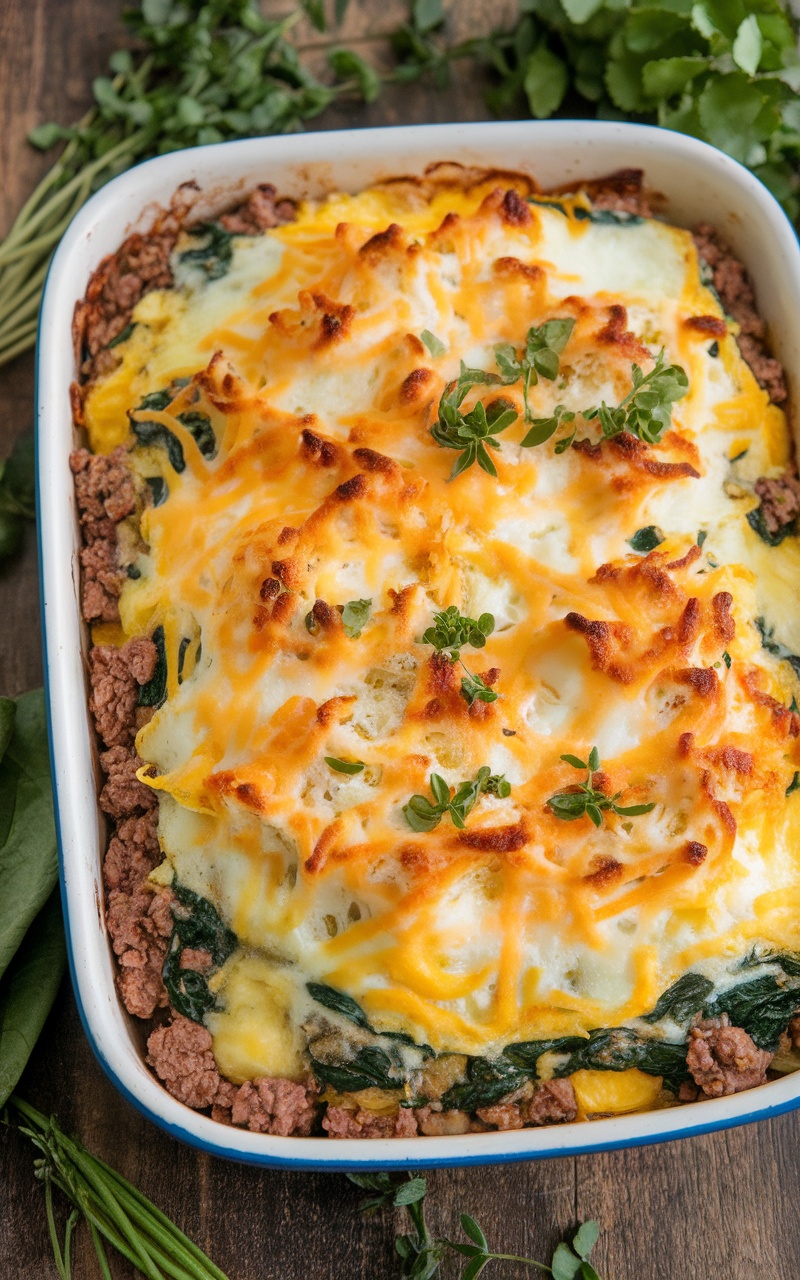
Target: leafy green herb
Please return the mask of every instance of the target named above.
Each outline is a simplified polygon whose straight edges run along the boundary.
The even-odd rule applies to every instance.
[[[370,616],[372,599],[357,599],[346,603],[342,612],[342,621],[345,634],[350,638],[358,638]]]
[[[774,627],[768,627],[763,615],[754,619],[754,624],[760,636],[762,648],[780,660],[788,662],[797,676],[800,677],[800,656],[796,655],[786,646],[774,638]]]
[[[787,797],[800,789],[800,772],[795,771],[791,782],[784,793]]]
[[[434,624],[423,633],[422,642],[433,646],[437,652],[446,652],[454,659],[459,659],[461,648],[468,646],[475,648],[485,647],[487,637],[493,633],[495,626],[494,616],[489,613],[484,613],[476,620],[462,614],[454,604],[434,615]]]
[[[566,410],[564,405],[560,404],[555,407],[551,416],[543,418],[536,418],[530,419],[532,426],[520,443],[522,447],[534,447],[546,442],[555,434],[562,424],[568,424],[574,422],[576,416],[573,411]],[[576,433],[575,427],[569,436],[561,439],[556,445],[555,452],[560,455],[571,445]]]
[[[696,542],[697,545],[702,548],[708,536],[707,531],[703,530],[700,530],[697,535]]]
[[[474,1280],[491,1261],[512,1261],[548,1273],[556,1280],[601,1280],[588,1260],[599,1235],[599,1227],[593,1220],[581,1224],[573,1237],[571,1247],[563,1242],[557,1246],[549,1266],[530,1258],[492,1251],[485,1234],[473,1215],[461,1213],[459,1222],[466,1241],[432,1236],[425,1218],[424,1202],[427,1192],[426,1179],[410,1174],[404,1181],[397,1175],[380,1172],[348,1174],[348,1179],[368,1194],[359,1207],[363,1213],[372,1213],[385,1208],[407,1208],[412,1229],[395,1237],[395,1249],[401,1261],[400,1280],[430,1280],[439,1275],[447,1257],[466,1259],[460,1280]]]
[[[638,530],[627,540],[633,551],[643,554],[648,553],[663,543],[665,536],[657,526],[649,525]]]
[[[726,666],[726,668],[730,669],[732,662],[731,655],[727,651],[723,651],[722,658]]]
[[[600,760],[597,748],[593,747],[587,763],[572,755],[562,755],[561,759],[576,769],[588,770],[586,781],[574,789],[556,792],[546,803],[555,816],[565,821],[573,821],[587,815],[597,828],[601,825],[603,812],[610,811],[625,817],[643,815],[653,810],[655,802],[621,807],[617,802],[621,792],[608,796],[603,792],[595,789],[592,783],[592,775],[600,768]]]
[[[151,679],[139,688],[138,697],[138,705],[160,707],[166,699],[167,679],[167,665],[164,627],[159,624],[152,633],[151,640],[155,646],[157,655],[155,668]]]
[[[691,972],[683,975],[661,995],[650,1013],[642,1016],[642,1021],[649,1023],[656,1023],[667,1017],[679,1025],[687,1024],[696,1013],[700,1011],[707,997],[713,989],[713,983],[703,975]]]
[[[350,761],[338,758],[330,757],[325,757],[325,763],[336,772],[348,775],[355,775],[363,771],[365,767],[364,762],[358,761]]]
[[[536,1080],[538,1073],[538,1061],[543,1055],[552,1053],[567,1054],[581,1048],[585,1041],[585,1037],[573,1036],[565,1036],[545,1040],[511,1043],[504,1048],[503,1055],[516,1065],[524,1070],[527,1077]]]
[[[54,1118],[48,1118],[14,1094],[8,1104],[17,1117],[18,1131],[29,1139],[41,1154],[34,1165],[37,1179],[43,1184],[49,1233],[59,1280],[72,1280],[71,1250],[75,1228],[82,1217],[88,1225],[99,1266],[99,1274],[109,1280],[111,1273],[105,1249],[110,1246],[149,1280],[167,1280],[167,1276],[195,1280],[228,1280],[224,1273],[160,1211],[131,1184],[75,1140],[66,1137]],[[58,1188],[74,1206],[67,1222],[63,1244],[57,1231],[53,1201],[53,1188]]]
[[[17,551],[21,545],[25,521],[35,519],[35,449],[33,432],[26,432],[15,441],[9,458],[0,463],[0,562]]]
[[[33,922],[0,981],[0,1108],[4,1105],[18,1082],[58,992],[66,966],[66,954],[59,893],[57,887]]]
[[[420,339],[426,347],[433,358],[436,359],[440,358],[447,353],[447,348],[445,344],[429,330],[423,330],[420,335]]]
[[[309,993],[316,1002],[347,1019],[365,1030],[372,1030],[366,1015],[360,1005],[347,994],[325,984],[309,981],[306,985]]]
[[[462,360],[459,377],[448,384],[439,402],[438,419],[431,429],[431,435],[439,446],[459,451],[460,455],[454,464],[449,479],[452,480],[475,463],[490,475],[497,476],[497,470],[487,449],[499,450],[501,444],[494,438],[515,421],[519,415],[509,401],[499,398],[487,404],[479,400],[467,414],[461,412],[461,406],[468,393],[474,386],[496,384],[502,381],[498,375],[468,368]]]
[[[23,695],[15,701],[0,697],[0,746],[4,746],[0,766],[0,969],[0,976],[6,971],[28,930],[44,907],[57,882],[57,861],[44,696],[42,689]]]
[[[204,242],[196,248],[183,251],[179,256],[179,263],[188,264],[201,270],[209,281],[218,279],[226,275],[230,267],[233,254],[232,233],[227,231],[217,222],[198,224],[190,229],[189,236],[200,239]]]
[[[552,382],[557,377],[559,369],[559,358],[565,347],[573,330],[575,322],[573,318],[558,318],[530,328],[527,333],[525,346],[520,353],[511,343],[501,344],[495,348],[495,355],[505,386],[521,381],[523,385],[524,413],[524,422],[533,422],[528,399],[530,387],[537,385],[540,376]]]
[[[449,786],[439,774],[431,773],[430,786],[435,803],[431,803],[427,797],[417,794],[411,797],[402,810],[410,827],[416,832],[427,832],[436,828],[447,813],[458,829],[464,829],[466,819],[483,792],[505,797],[510,794],[510,785],[502,775],[492,775],[487,765],[478,770],[475,780],[462,782],[452,795]]]
[[[353,82],[357,87],[360,96],[365,103],[371,103],[377,99],[382,89],[382,81],[380,76],[355,50],[344,48],[335,48],[328,53],[328,64],[340,80]]]
[[[688,388],[688,377],[680,365],[664,365],[664,349],[662,348],[651,371],[645,375],[637,364],[632,365],[632,389],[616,408],[610,408],[603,402],[600,407],[583,411],[584,420],[598,419],[604,438],[611,438],[625,431],[650,444],[659,443],[663,432],[669,428],[671,421],[671,405],[685,395]]]
[[[173,1007],[180,1013],[196,1022],[202,1022],[206,1013],[215,1007],[216,1001],[208,986],[207,975],[188,969],[181,969],[181,953],[185,947],[209,952],[214,969],[222,966],[238,945],[236,934],[227,926],[211,903],[175,881],[172,887],[177,902],[173,906],[173,931],[163,969],[163,978]]]
[[[475,701],[490,703],[496,701],[500,695],[485,683],[481,676],[468,671],[461,681],[461,693],[468,705],[472,706]]]

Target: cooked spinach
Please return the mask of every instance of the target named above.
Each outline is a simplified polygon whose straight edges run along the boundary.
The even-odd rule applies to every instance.
[[[185,658],[186,653],[191,641],[189,637],[183,637],[180,642],[178,654],[178,669],[177,674],[178,684],[182,683]]]
[[[444,1110],[456,1109],[471,1112],[480,1107],[490,1106],[528,1082],[531,1076],[530,1071],[522,1068],[505,1056],[492,1059],[479,1057],[469,1058],[465,1082],[453,1085],[442,1097],[441,1104]]]
[[[538,1059],[546,1053],[570,1053],[584,1045],[585,1037],[573,1036],[565,1036],[559,1038],[513,1043],[506,1046],[503,1051],[504,1056],[508,1058],[516,1065],[526,1070],[532,1078],[536,1078],[538,1071]]]
[[[555,1072],[560,1078],[581,1069],[624,1071],[634,1067],[647,1074],[661,1076],[666,1087],[676,1092],[682,1081],[688,1077],[686,1062],[686,1043],[674,1043],[640,1035],[629,1027],[599,1029],[591,1032],[589,1038],[581,1044]]]
[[[132,334],[136,326],[136,322],[130,322],[122,331],[107,344],[107,349],[112,349],[126,341]]]
[[[130,580],[137,580],[141,578],[141,570],[134,563],[127,566],[126,575]]]
[[[173,1008],[193,1021],[202,1022],[206,1013],[216,1006],[216,1000],[208,985],[207,976],[192,970],[181,969],[180,962],[183,949],[190,948],[209,952],[215,970],[225,963],[238,944],[237,936],[224,922],[214,906],[206,899],[176,882],[172,887],[177,902],[173,906],[173,931],[163,970],[163,979]]]
[[[785,794],[787,797],[800,789],[800,772],[795,771],[792,780],[786,789]]]
[[[768,964],[778,965],[788,977],[800,977],[800,954],[794,953],[779,953],[763,947],[755,946],[743,958],[737,967],[739,971],[762,966]]]
[[[196,266],[204,272],[208,280],[216,280],[226,275],[230,267],[233,253],[232,234],[224,229],[218,222],[198,224],[188,232],[192,238],[201,239],[205,242],[197,248],[186,250],[179,255],[179,262]]]
[[[552,199],[540,198],[533,196],[527,196],[528,203],[551,209],[560,213],[565,217],[570,217],[564,204]]]
[[[45,905],[34,921],[0,982],[0,1108],[4,1105],[20,1078],[58,991],[65,967],[66,957],[59,891],[54,889]]]
[[[800,985],[795,981],[790,986],[788,979],[782,975],[764,974],[749,981],[741,983],[716,996],[706,1004],[703,1011],[705,1017],[717,1017],[722,1013],[727,1013],[733,1026],[742,1027],[760,1048],[775,1052],[782,1033],[800,1006]]]
[[[767,527],[763,512],[763,508],[761,504],[759,507],[747,513],[747,520],[751,527],[765,544],[774,547],[779,545],[789,536],[797,534],[796,519],[784,525],[775,532],[771,532]]]
[[[209,417],[205,412],[191,410],[178,414],[178,420],[190,433],[195,440],[202,455],[208,459],[215,457],[217,450],[217,440]]]
[[[139,420],[131,419],[132,430],[139,443],[144,446],[163,447],[166,451],[169,462],[176,473],[182,473],[185,468],[185,460],[182,445],[171,431],[161,423],[149,420]]]
[[[372,1030],[365,1013],[358,1003],[345,993],[325,984],[309,981],[306,985],[309,993],[315,1001],[359,1026],[367,1030]]]
[[[712,358],[717,358],[719,355],[719,345],[718,341],[713,341],[710,345],[708,349],[708,355]]]
[[[774,627],[768,627],[764,618],[760,616],[754,619],[754,624],[760,635],[762,648],[777,658],[788,662],[798,677],[800,677],[800,656],[796,655],[786,646],[774,638]]]
[[[640,553],[648,553],[665,541],[665,534],[656,526],[650,525],[637,530],[628,541],[633,551]]]
[[[317,1079],[341,1092],[354,1092],[373,1087],[390,1090],[400,1089],[405,1082],[405,1073],[401,1061],[378,1046],[361,1046],[351,1060],[334,1064],[320,1061],[311,1056],[312,1070]]]
[[[156,476],[146,477],[146,482],[150,488],[152,497],[153,506],[158,507],[169,497],[169,491],[166,482],[162,477]]]
[[[661,995],[651,1012],[642,1016],[642,1022],[655,1023],[667,1017],[679,1024],[686,1024],[702,1008],[713,987],[713,983],[701,974],[687,973],[680,978]]]
[[[153,675],[149,681],[140,687],[138,695],[138,705],[158,707],[162,705],[166,698],[167,674],[167,666],[164,629],[161,624],[154,629],[151,638],[157,650],[156,666]]]
[[[597,224],[628,226],[639,224],[644,220],[641,215],[635,214],[621,210],[605,209],[586,209],[577,206],[574,211],[575,220],[588,221]]]
[[[30,926],[52,893],[57,879],[57,860],[44,697],[43,690],[35,690],[16,699],[0,698],[0,748],[4,747],[0,761],[0,949],[0,976],[6,970]]]

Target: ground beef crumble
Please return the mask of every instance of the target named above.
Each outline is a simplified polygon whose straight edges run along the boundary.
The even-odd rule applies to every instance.
[[[766,1081],[766,1071],[774,1055],[757,1047],[745,1030],[731,1026],[727,1013],[718,1018],[698,1021],[690,1030],[687,1065],[695,1083],[707,1097],[727,1096],[760,1085]]]
[[[117,525],[136,510],[136,493],[132,475],[127,465],[127,450],[121,446],[108,455],[92,455],[85,449],[75,450],[70,457],[70,466],[73,473],[80,523],[84,541],[80,554],[82,573],[82,613],[87,621],[119,621],[118,600],[125,574],[118,557]]]
[[[418,1132],[417,1120],[411,1108],[399,1108],[395,1114],[383,1115],[363,1109],[351,1110],[346,1107],[329,1105],[322,1121],[322,1129],[332,1138],[362,1138],[371,1139],[378,1138],[415,1137]]]
[[[760,511],[766,531],[773,537],[795,521],[800,512],[800,481],[797,475],[796,464],[792,463],[781,475],[773,479],[762,477],[757,480],[754,487],[756,495],[760,498]]]

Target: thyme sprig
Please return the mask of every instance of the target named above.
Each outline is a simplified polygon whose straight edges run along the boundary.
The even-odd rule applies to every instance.
[[[584,410],[582,415],[586,421],[598,419],[604,438],[611,438],[625,431],[650,444],[657,444],[671,423],[672,404],[686,394],[689,383],[685,370],[679,365],[664,365],[665,352],[662,348],[651,371],[645,375],[639,365],[632,364],[632,387],[627,396],[614,408],[610,408],[603,402],[599,407]]]
[[[569,1244],[559,1243],[549,1265],[528,1257],[493,1251],[490,1247],[485,1234],[472,1214],[460,1214],[460,1225],[466,1239],[462,1240],[433,1236],[426,1222],[424,1204],[428,1186],[424,1177],[409,1175],[404,1181],[389,1173],[347,1174],[348,1179],[368,1194],[359,1207],[362,1213],[374,1213],[388,1207],[407,1209],[412,1230],[396,1235],[395,1248],[401,1262],[400,1280],[431,1280],[440,1274],[444,1260],[453,1256],[466,1260],[460,1273],[460,1280],[474,1280],[491,1261],[511,1261],[535,1268],[557,1280],[601,1280],[589,1259],[599,1236],[599,1225],[592,1220],[581,1224]]]
[[[532,326],[527,332],[525,346],[519,354],[511,342],[500,344],[495,349],[496,360],[505,385],[523,381],[524,422],[533,422],[528,397],[530,387],[538,384],[539,376],[553,382],[557,376],[559,369],[559,358],[571,335],[575,322],[573,318],[557,318],[548,321],[539,326]]]
[[[449,814],[453,825],[459,829],[464,829],[467,817],[474,807],[482,793],[492,794],[500,798],[507,798],[512,788],[503,775],[491,774],[489,766],[482,766],[474,779],[465,781],[452,793],[448,784],[439,774],[431,773],[430,788],[436,803],[432,803],[427,797],[419,794],[413,795],[402,810],[408,824],[415,832],[429,832],[437,827],[445,815]]]
[[[82,1217],[88,1225],[102,1277],[110,1280],[111,1273],[105,1248],[109,1245],[149,1280],[166,1280],[166,1276],[182,1280],[228,1280],[224,1273],[148,1199],[112,1168],[86,1150],[80,1143],[67,1137],[54,1118],[48,1118],[14,1094],[8,1104],[19,1120],[18,1130],[42,1153],[35,1163],[35,1174],[44,1186],[47,1221],[55,1263],[60,1280],[72,1279],[71,1251],[75,1228]],[[62,1243],[57,1229],[53,1201],[53,1187],[63,1192],[74,1207],[68,1218]]]
[[[422,638],[422,643],[431,644],[439,652],[447,653],[453,662],[459,662],[465,673],[461,682],[461,693],[470,707],[477,700],[489,703],[495,701],[500,695],[488,686],[482,678],[468,669],[460,656],[460,649],[468,645],[474,648],[483,648],[487,637],[494,631],[495,621],[491,613],[484,613],[476,620],[461,614],[456,606],[449,606],[445,610],[434,615],[434,624],[425,631]]]
[[[653,810],[655,802],[629,806],[620,806],[617,802],[622,792],[609,796],[593,786],[593,775],[600,767],[600,758],[596,745],[592,749],[587,762],[569,753],[559,757],[574,768],[587,771],[587,779],[576,788],[557,792],[547,800],[546,804],[557,818],[566,821],[574,821],[587,815],[596,827],[601,827],[603,812],[610,811],[625,817],[642,815]]]
[[[480,400],[466,413],[461,412],[461,405],[473,386],[499,384],[504,380],[498,375],[482,370],[468,368],[461,360],[459,377],[446,385],[439,403],[437,420],[431,428],[431,436],[442,447],[460,451],[449,476],[451,481],[477,462],[479,467],[492,476],[497,477],[497,471],[488,449],[500,450],[500,443],[494,438],[518,419],[517,411],[507,399],[499,398],[487,404]]]

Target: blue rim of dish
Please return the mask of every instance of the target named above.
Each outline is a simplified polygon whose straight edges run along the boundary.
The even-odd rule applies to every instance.
[[[197,1150],[222,1159],[260,1167],[312,1172],[382,1171],[493,1165],[567,1157],[660,1144],[712,1133],[779,1116],[800,1108],[800,1095],[772,1105],[766,1101],[746,1114],[710,1120],[686,1131],[676,1127],[668,1132],[608,1140],[594,1144],[578,1143],[551,1151],[519,1150],[426,1158],[422,1152],[420,1156],[353,1160],[304,1158],[301,1153],[283,1156],[236,1149],[206,1139],[154,1112],[129,1089],[108,1061],[95,1038],[82,998],[77,975],[67,896],[52,726],[52,700],[47,638],[47,617],[44,594],[42,523],[38,516],[41,509],[41,339],[44,303],[56,254],[53,255],[45,278],[38,319],[35,358],[35,475],[38,590],[42,636],[43,676],[48,743],[58,855],[60,891],[69,971],[72,987],[83,1030],[95,1056],[108,1079],[135,1110],[169,1136]],[[798,236],[790,219],[770,190],[742,165],[728,156],[724,157],[760,185]],[[605,123],[656,132],[657,127],[630,121]],[[444,128],[440,123],[414,126],[395,126],[393,130]],[[191,149],[200,151],[238,145],[234,141]],[[165,157],[153,157],[134,167],[138,170]],[[390,128],[365,130],[370,133],[387,132]],[[303,1138],[291,1138],[286,1141],[302,1144]],[[326,130],[303,136],[325,136]],[[458,122],[485,125],[492,122]],[[675,1107],[676,1120],[682,1109]],[[252,143],[258,139],[239,140]]]

